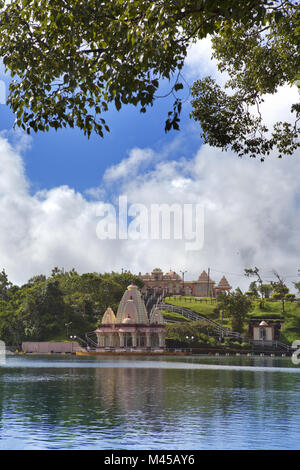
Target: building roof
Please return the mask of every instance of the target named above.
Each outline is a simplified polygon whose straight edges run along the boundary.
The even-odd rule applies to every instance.
[[[166,274],[165,272],[164,279],[168,279],[168,278],[172,279],[181,280],[180,274],[179,276],[175,271],[174,271],[170,269]]]
[[[111,324],[116,323],[116,317],[113,311],[110,307],[108,307],[103,316],[102,320],[102,324]]]
[[[137,286],[131,284],[124,293],[120,302],[117,312],[116,319],[117,323],[122,323],[123,319],[129,316],[134,319],[134,323],[143,324],[149,324],[148,316],[145,305],[140,292]]]
[[[260,327],[269,326],[264,320],[260,322],[259,325]]]
[[[123,322],[130,323],[128,322],[134,323],[138,323],[137,318],[138,320],[138,314],[136,305],[133,299],[130,299],[125,302],[124,308],[122,312],[123,317],[122,324]],[[131,321],[125,321],[129,319]]]
[[[198,281],[208,281],[209,279],[207,274],[205,270],[203,270],[201,274],[198,278]]]
[[[218,286],[216,287],[223,288],[231,288],[231,287],[228,282],[225,276],[223,276],[218,284]]]
[[[151,312],[150,319],[150,324],[157,324],[162,325],[165,323],[164,320],[162,313],[158,308],[156,308]]]
[[[209,277],[208,276],[208,275],[204,269],[198,279],[199,282],[206,282],[207,284],[208,280],[210,284],[214,284],[214,281]]]

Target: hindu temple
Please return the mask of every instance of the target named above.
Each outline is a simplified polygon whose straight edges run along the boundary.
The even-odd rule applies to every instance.
[[[122,351],[126,350],[149,351],[160,351],[165,349],[165,326],[163,316],[161,312],[158,308],[154,308],[149,317],[140,291],[137,286],[130,284],[124,293],[119,305],[116,315],[110,307],[108,308],[103,316],[102,321],[95,331],[98,344],[97,351]]]

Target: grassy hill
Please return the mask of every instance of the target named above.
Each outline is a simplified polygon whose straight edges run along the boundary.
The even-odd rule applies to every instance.
[[[264,319],[267,321],[269,319],[282,321],[281,340],[286,343],[290,344],[295,340],[300,338],[300,301],[285,301],[284,312],[282,312],[282,301],[265,301],[263,307],[259,299],[255,299],[253,302],[253,308],[249,313],[243,329],[247,333],[249,321],[255,319],[259,320]],[[218,307],[218,303],[216,299],[206,298],[184,297],[169,297],[164,299],[164,302],[173,305],[190,309],[197,313],[215,321],[221,324],[221,316]],[[231,319],[224,316],[222,324],[225,327],[231,328]]]

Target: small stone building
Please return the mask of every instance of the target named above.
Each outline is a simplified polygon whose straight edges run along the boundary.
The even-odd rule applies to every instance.
[[[250,338],[252,339],[253,343],[259,345],[259,344],[272,345],[276,343],[280,339],[280,335],[282,324],[282,320],[278,319],[279,320],[273,320],[271,319],[258,321],[253,319],[250,321],[249,328]]]
[[[253,330],[253,338],[254,340],[273,341],[274,337],[274,328],[273,326],[266,323],[266,321],[261,321],[258,325],[254,325],[252,326]]]
[[[124,293],[118,308],[116,316],[110,306],[103,316],[102,321],[95,331],[98,345],[97,350],[102,351],[109,350],[113,351],[136,350],[144,351],[161,350],[165,350],[165,326],[162,314],[159,309],[153,309],[149,319],[145,305],[138,287],[134,285],[130,285]]]

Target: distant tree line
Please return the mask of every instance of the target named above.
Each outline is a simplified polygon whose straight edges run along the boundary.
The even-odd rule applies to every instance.
[[[139,277],[127,272],[121,274],[114,272],[101,274],[97,273],[78,274],[74,269],[67,271],[55,267],[49,277],[42,274],[32,277],[25,285],[17,286],[10,282],[4,268],[0,274],[0,339],[8,345],[17,345],[24,341],[67,340],[72,333],[84,338],[85,333],[94,329],[101,319],[103,314],[108,306],[116,310],[123,294],[129,284],[133,282],[139,287],[143,287],[143,283]]]
[[[265,283],[262,278],[257,267],[253,269],[245,269],[245,275],[248,277],[256,277],[256,280],[250,283],[249,289],[246,293],[249,297],[260,298],[261,300],[261,307],[263,308],[265,299],[276,300],[281,300],[282,304],[282,312],[284,313],[286,300],[292,301],[296,299],[296,295],[290,292],[288,287],[285,282],[282,276],[278,274],[277,270],[273,270],[273,274],[276,280],[269,283]],[[293,282],[294,286],[300,296],[300,282]]]

